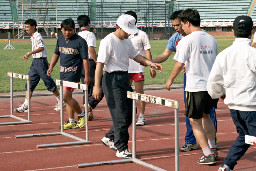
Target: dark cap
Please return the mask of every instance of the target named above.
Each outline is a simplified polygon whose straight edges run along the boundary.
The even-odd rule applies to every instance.
[[[233,23],[233,29],[235,30],[239,28],[242,29],[247,29],[245,30],[249,29],[252,29],[253,27],[253,22],[251,17],[249,16],[239,16],[237,17],[236,17]]]

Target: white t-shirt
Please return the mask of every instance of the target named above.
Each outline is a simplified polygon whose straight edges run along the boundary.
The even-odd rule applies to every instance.
[[[40,33],[36,32],[35,32],[31,38],[30,38],[32,42],[32,51],[33,51],[41,47],[44,47],[44,50],[38,53],[34,54],[32,54],[32,57],[35,58],[47,57],[47,53],[45,44],[44,40],[41,35]]]
[[[173,59],[184,64],[186,63],[186,86],[185,91],[193,92],[206,91],[207,80],[213,64],[215,60],[218,53],[218,47],[216,39],[207,33],[203,31],[195,31],[183,38],[182,39],[179,43],[177,47],[177,51]]]
[[[104,63],[104,71],[111,73],[111,72],[118,71],[128,71],[129,62],[129,58],[134,59],[138,54],[138,53],[133,46],[131,41],[130,39],[126,39],[122,40],[115,36],[114,33],[111,33],[105,37],[100,43],[98,55],[97,62]]]
[[[94,34],[94,33],[91,32],[87,30],[82,30],[77,34],[80,36],[84,39],[86,40],[88,47],[92,47],[96,48],[96,38]],[[89,51],[88,52],[88,58],[91,59],[91,57]]]
[[[253,42],[256,43],[256,31],[254,34]]]
[[[151,48],[148,36],[144,31],[139,30],[137,34],[133,35],[132,35],[128,38],[131,40],[133,45],[139,54],[139,55],[146,56],[145,50],[147,50]],[[137,73],[144,72],[144,66],[141,65],[135,61],[131,59],[129,59],[129,65],[128,72],[131,73]]]

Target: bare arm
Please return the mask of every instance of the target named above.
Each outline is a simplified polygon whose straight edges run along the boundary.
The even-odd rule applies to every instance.
[[[97,60],[97,55],[94,47],[93,46],[89,46],[88,49],[90,56],[96,63]]]
[[[24,55],[23,60],[26,62],[30,55],[31,56],[33,54],[40,53],[38,52],[44,51],[44,47],[39,47],[39,48],[27,53],[27,54]]]
[[[83,65],[85,73],[84,84],[88,84],[89,85],[90,84],[89,69],[89,62],[88,57],[86,60],[84,57],[83,61]]]
[[[103,72],[104,63],[97,62],[96,66],[95,75],[95,79],[93,91],[93,95],[96,100],[100,100],[101,96],[101,90],[100,83]]]
[[[152,62],[159,63],[161,63],[167,60],[172,53],[174,51],[170,51],[170,50],[166,48],[164,52],[157,57],[152,60]]]
[[[152,69],[162,71],[163,69],[161,65],[156,63],[154,63],[147,59],[143,56],[139,55],[137,55],[134,59],[134,60],[144,66],[150,66]]]
[[[254,47],[256,43],[254,42],[252,42],[251,47]]]
[[[60,56],[54,53],[51,59],[50,65],[48,70],[47,71],[47,75],[50,76],[51,76],[50,73],[52,72],[53,68],[56,64],[58,61],[59,57]]]
[[[174,80],[182,70],[184,65],[184,64],[177,61],[176,62],[173,69],[171,74],[165,85],[165,88],[170,91],[170,87],[173,83]]]

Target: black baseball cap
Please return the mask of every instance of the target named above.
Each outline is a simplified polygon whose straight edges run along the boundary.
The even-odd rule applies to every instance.
[[[253,27],[253,22],[251,17],[249,16],[240,16],[236,17],[233,23],[233,29],[235,30],[239,28],[242,29],[252,29]]]

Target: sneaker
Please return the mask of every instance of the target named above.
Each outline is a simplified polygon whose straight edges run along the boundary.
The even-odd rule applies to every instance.
[[[88,103],[88,120],[91,121],[93,120],[93,114],[92,109]]]
[[[85,125],[85,116],[78,116],[78,122],[77,127],[79,128],[83,128]]]
[[[212,151],[216,159],[218,156],[218,152],[217,148],[211,148]]]
[[[28,108],[28,106],[23,103],[23,104],[18,107],[19,108],[14,109],[15,111],[20,113],[27,112]]]
[[[77,124],[75,121],[74,123],[67,121],[69,122],[65,123],[63,129],[73,129],[77,128]]]
[[[56,111],[60,111],[61,109],[61,105],[59,101],[58,101],[54,109]],[[67,107],[66,106],[66,103],[64,101],[63,103],[63,108]]]
[[[192,144],[188,142],[183,143],[185,144],[179,149],[184,152],[185,152],[198,149],[198,144]]]
[[[124,150],[120,152],[117,150],[116,155],[116,157],[126,159],[132,158],[132,154],[129,149],[125,149],[127,150]]]
[[[198,164],[204,164],[211,165],[216,163],[215,158],[215,156],[214,155],[210,155],[208,156],[202,155],[197,161]]]
[[[230,166],[228,166],[224,164],[225,165],[223,165],[217,170],[220,171],[233,171],[228,167]]]
[[[146,121],[144,117],[138,117],[138,122],[137,120],[136,126],[141,126],[146,125]]]
[[[106,146],[110,148],[115,151],[117,151],[117,149],[114,145],[114,141],[109,138],[105,137],[104,136],[101,140],[102,143]]]

